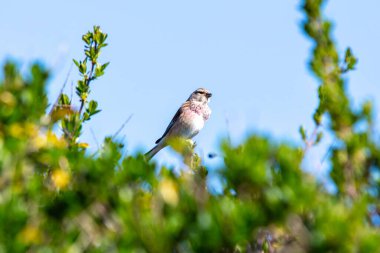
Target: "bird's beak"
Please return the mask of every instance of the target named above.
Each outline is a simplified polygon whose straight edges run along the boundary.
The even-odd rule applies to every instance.
[[[211,93],[207,93],[206,96],[208,98],[212,97],[212,94]]]

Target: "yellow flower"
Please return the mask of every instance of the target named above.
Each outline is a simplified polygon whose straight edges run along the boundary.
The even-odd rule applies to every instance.
[[[62,137],[58,137],[51,131],[46,132],[48,133],[41,133],[38,135],[37,135],[32,138],[32,146],[37,149],[40,149],[46,147],[50,147],[63,148],[67,147],[67,144],[64,138]]]
[[[32,225],[27,225],[20,233],[18,236],[21,241],[26,244],[36,244],[40,242],[41,240],[41,233],[37,227]]]
[[[38,134],[38,128],[35,124],[31,123],[26,123],[25,126],[25,130],[26,134],[30,137],[36,137]]]
[[[89,146],[89,144],[87,143],[78,143],[78,147],[83,148],[88,148]]]
[[[9,134],[13,137],[14,137],[18,138],[22,136],[23,132],[24,132],[22,127],[21,127],[19,123],[16,123],[12,124],[9,128]]]
[[[65,142],[64,138],[58,138],[52,131],[48,131],[46,135],[48,144],[49,145],[54,146],[52,147],[62,148],[66,147],[66,140]]]
[[[6,91],[5,91],[1,93],[0,94],[0,102],[1,102],[6,105],[10,107],[13,107],[16,103],[17,102],[14,96],[10,92]]]
[[[46,146],[47,144],[47,140],[45,136],[43,135],[40,135],[36,136],[36,137],[32,139],[32,144],[34,148],[39,149],[40,149]]]
[[[179,199],[177,186],[176,185],[172,180],[168,179],[163,179],[160,184],[159,186],[159,190],[162,197],[165,202],[173,206],[176,206],[178,203]]]
[[[57,169],[52,172],[51,178],[54,185],[58,190],[61,189],[66,188],[69,183],[70,179],[70,174],[66,171],[62,169]]]

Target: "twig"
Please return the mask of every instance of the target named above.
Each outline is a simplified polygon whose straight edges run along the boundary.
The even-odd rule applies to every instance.
[[[227,131],[227,138],[229,145],[231,145],[231,141],[230,130],[229,118],[226,112],[225,113],[225,120]]]
[[[63,93],[63,91],[67,83],[72,69],[73,63],[71,63],[69,70],[67,74],[64,82],[61,88],[60,92],[58,96],[49,113],[49,115],[51,115],[58,104],[60,98]]]
[[[325,161],[332,150],[335,144],[336,140],[336,138],[331,145],[329,147],[327,151],[324,156],[323,156],[321,161],[321,165],[323,165],[324,161]]]
[[[116,138],[116,137],[122,130],[131,119],[133,116],[133,114],[131,114],[124,122],[114,135],[113,134],[112,139]]]
[[[93,138],[96,144],[98,149],[100,149],[100,146],[95,134],[92,128],[90,126],[90,131]]]
[[[93,75],[92,77],[93,73],[96,63],[93,62],[95,61],[91,61],[91,69],[87,78],[86,79],[86,85],[89,87],[91,81],[94,80]],[[79,114],[80,116],[83,109],[84,105],[86,101],[85,100],[81,98],[81,103],[79,111]],[[96,42],[95,44],[95,52],[96,50]]]
[[[304,153],[306,153],[310,148],[311,147],[312,147],[315,142],[315,140],[317,136],[318,130],[320,125],[316,125],[309,139],[307,140],[305,140],[305,144]]]
[[[72,80],[71,85],[71,90],[70,97],[70,101],[72,101],[73,97],[74,83]]]

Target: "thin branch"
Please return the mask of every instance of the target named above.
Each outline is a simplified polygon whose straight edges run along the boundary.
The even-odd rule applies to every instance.
[[[326,160],[328,156],[331,152],[336,142],[336,138],[329,147],[327,151],[324,156],[323,156],[321,161],[321,165],[323,165],[324,161]]]
[[[96,144],[98,149],[100,149],[100,146],[95,134],[92,128],[90,126],[90,131],[93,138]]]
[[[230,125],[229,118],[227,112],[225,112],[225,120],[227,131],[227,138],[229,145],[231,145],[231,141],[230,130]]]
[[[91,62],[91,69],[89,73],[89,75],[86,79],[86,85],[89,86],[91,81],[95,78],[92,77],[94,68],[96,64],[93,62]],[[81,103],[79,111],[79,114],[80,116],[84,107],[85,102],[86,102],[85,100],[81,98]]]
[[[71,85],[71,90],[70,97],[70,101],[72,101],[73,97],[74,83],[72,80]]]
[[[316,125],[309,139],[305,140],[305,144],[304,153],[306,153],[314,144],[316,140],[318,131],[320,125]]]
[[[133,114],[131,114],[124,122],[114,135],[113,134],[112,139],[116,138],[117,136],[122,130],[131,119],[133,116]]]
[[[72,69],[73,63],[71,63],[69,70],[67,74],[64,82],[61,88],[60,92],[58,96],[49,113],[49,115],[51,115],[58,104],[60,98],[63,93],[64,88],[65,88],[67,83]]]

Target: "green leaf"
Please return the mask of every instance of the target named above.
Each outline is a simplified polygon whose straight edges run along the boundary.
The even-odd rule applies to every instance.
[[[96,109],[98,108],[98,103],[99,102],[97,102],[93,100],[89,101],[89,102],[87,106],[86,111],[89,115],[90,116],[94,115],[99,112],[101,111]]]
[[[69,98],[66,94],[61,94],[60,98],[59,99],[59,105],[70,105],[71,103],[70,99]]]
[[[351,48],[348,47],[346,50],[345,55],[345,63],[348,63],[350,59],[352,56],[352,52]]]
[[[305,141],[307,140],[307,135],[306,131],[303,126],[300,126],[299,131],[299,132],[301,135],[302,140]]]
[[[347,69],[354,70],[356,65],[358,61],[357,58],[351,57],[347,67],[349,68]]]
[[[90,115],[86,112],[84,112],[83,115],[83,121],[86,121],[90,119]]]
[[[88,32],[82,36],[82,40],[87,44],[90,44],[92,37],[92,33],[90,32]]]
[[[89,107],[91,111],[95,110],[97,108],[98,104],[96,101],[92,100],[89,102]]]
[[[98,77],[102,76],[104,73],[101,67],[102,66],[97,66],[95,69],[95,76]]]
[[[91,116],[92,116],[102,111],[100,110],[96,110],[92,112]]]
[[[80,61],[79,64],[79,72],[84,75],[86,73],[87,69],[87,65],[85,61],[83,62]]]
[[[110,63],[111,62],[108,62],[102,65],[101,66],[101,70],[104,71]]]
[[[346,72],[350,70],[354,70],[356,65],[358,61],[358,60],[353,54],[351,48],[347,48],[345,54],[344,63],[345,61],[346,67],[347,68],[343,69],[343,72]]]
[[[79,68],[80,64],[77,60],[73,59],[74,64]]]
[[[314,145],[319,144],[323,137],[323,132],[318,132],[316,138],[316,139],[314,144],[316,144]]]
[[[322,117],[320,113],[315,113],[313,116],[314,122],[318,125],[320,125],[322,120]]]

